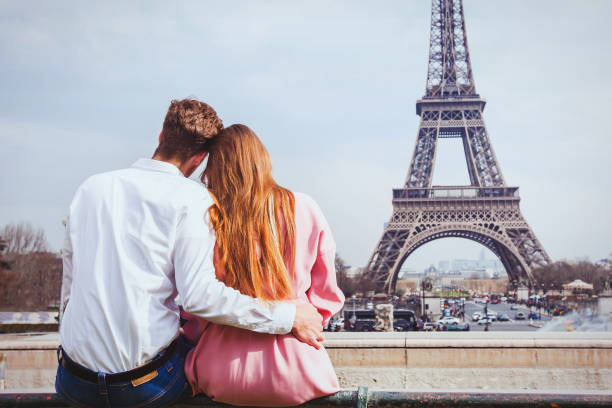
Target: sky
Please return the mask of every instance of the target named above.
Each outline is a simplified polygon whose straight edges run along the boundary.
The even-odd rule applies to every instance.
[[[151,157],[170,100],[194,96],[212,105],[226,124],[245,123],[257,133],[271,153],[276,180],[288,188],[310,194],[320,205],[332,228],[340,255],[351,266],[365,265],[392,213],[391,190],[404,184],[414,147],[419,118],[415,113],[415,101],[424,95],[429,42],[430,2],[422,0],[386,1],[183,1],[179,2],[143,1],[128,2],[34,1],[16,2],[0,0],[0,225],[23,221],[45,229],[51,248],[58,251],[63,237],[62,223],[76,188],[90,174],[130,166],[138,157]],[[612,128],[605,123],[612,105],[612,29],[607,18],[612,14],[612,2],[605,0],[574,1],[564,0],[464,0],[468,41],[477,92],[488,101],[483,117],[507,184],[520,187],[522,212],[552,259],[600,259],[612,253]],[[482,246],[462,239],[442,239],[423,246],[407,259],[405,267],[419,270],[444,258],[478,259]],[[467,171],[461,145],[454,139],[441,141],[434,174],[434,185],[467,184]]]

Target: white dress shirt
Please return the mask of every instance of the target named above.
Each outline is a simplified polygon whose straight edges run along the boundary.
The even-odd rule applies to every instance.
[[[186,311],[215,322],[267,333],[286,334],[292,329],[296,306],[286,303],[273,303],[256,300],[224,285],[215,278],[213,259],[215,239],[209,223],[207,209],[213,203],[203,185],[187,178],[172,164],[150,159],[140,159],[131,168],[95,175],[89,178],[79,187],[71,204],[63,250],[62,316],[60,326],[60,344],[73,360],[94,371],[113,373],[130,370],[150,360],[177,337],[179,330],[179,312],[174,300],[178,294]]]

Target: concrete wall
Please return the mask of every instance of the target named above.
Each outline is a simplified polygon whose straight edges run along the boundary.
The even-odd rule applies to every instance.
[[[443,389],[520,390],[612,390],[612,335],[608,333],[472,332],[435,332],[431,333],[376,333],[364,338],[358,333],[331,333],[327,336],[326,345],[343,387],[354,387],[360,385],[382,389],[403,389],[420,390]]]
[[[437,389],[526,390],[612,390],[612,336],[608,333],[474,332],[420,332],[416,333],[326,333],[325,343],[343,388],[362,386],[381,389],[433,390]],[[0,353],[7,355],[7,389],[31,389],[52,388],[57,364],[55,354],[58,338],[56,333],[36,335],[0,335]]]

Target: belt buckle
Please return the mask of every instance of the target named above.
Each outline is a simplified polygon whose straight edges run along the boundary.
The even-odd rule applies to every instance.
[[[136,379],[131,380],[132,386],[136,387],[145,383],[157,377],[158,376],[158,372],[159,371],[155,370],[143,376]]]

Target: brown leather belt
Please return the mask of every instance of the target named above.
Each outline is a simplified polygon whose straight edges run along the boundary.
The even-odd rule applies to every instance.
[[[143,365],[128,371],[117,373],[105,374],[105,380],[107,384],[113,384],[129,382],[145,376],[157,370],[163,365],[173,356],[177,349],[178,343],[178,337],[163,351],[155,358],[149,362]],[[98,382],[98,373],[80,365],[70,359],[60,346],[58,350],[58,356],[60,363],[65,369],[78,378],[94,383]]]

